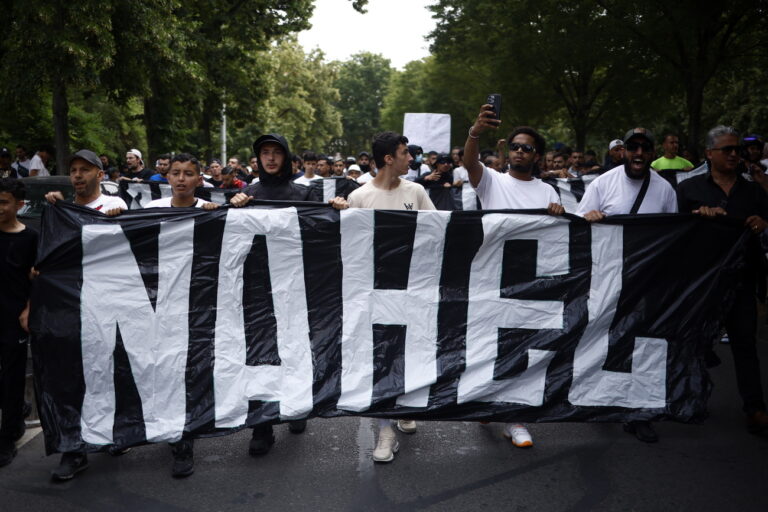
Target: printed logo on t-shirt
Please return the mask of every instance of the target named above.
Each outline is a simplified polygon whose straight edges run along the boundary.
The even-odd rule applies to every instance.
[[[413,208],[413,203],[403,203],[406,210],[412,210]]]

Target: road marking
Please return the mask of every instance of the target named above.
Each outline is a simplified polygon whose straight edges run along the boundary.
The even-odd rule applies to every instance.
[[[20,440],[16,444],[18,449],[22,447],[42,432],[42,427],[35,427],[33,428],[27,428],[24,434]]]

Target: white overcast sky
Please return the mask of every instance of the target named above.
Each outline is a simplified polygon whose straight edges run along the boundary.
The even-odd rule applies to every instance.
[[[316,0],[314,12],[310,21],[312,28],[299,33],[298,38],[306,52],[317,47],[324,51],[327,60],[347,60],[351,55],[363,51],[380,54],[389,59],[394,67],[401,69],[406,63],[429,55],[428,43],[424,38],[432,29],[434,22],[426,5],[434,4],[436,0],[369,0],[366,14],[361,14],[354,10],[350,0]]]

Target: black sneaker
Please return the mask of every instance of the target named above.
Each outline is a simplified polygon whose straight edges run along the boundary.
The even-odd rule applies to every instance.
[[[15,443],[12,439],[4,438],[0,438],[0,467],[6,466],[12,462],[16,455],[17,451]]]
[[[51,474],[54,480],[61,481],[71,480],[77,473],[87,469],[88,465],[87,455],[83,452],[69,452],[62,454],[59,466],[52,471]]]
[[[654,443],[658,441],[658,436],[649,421],[631,421],[623,425],[624,431],[635,435],[638,440],[648,443]]]
[[[184,439],[174,443],[169,443],[171,447],[173,456],[172,475],[175,478],[181,478],[189,476],[194,473],[194,458],[193,453],[194,441],[191,439]]]
[[[289,431],[294,434],[299,434],[304,432],[306,428],[307,424],[306,418],[301,420],[297,420],[289,422]]]
[[[275,439],[273,433],[273,429],[271,424],[259,425],[253,428],[252,438],[249,444],[249,454],[252,456],[261,456],[267,454],[270,450],[273,443],[274,445]]]
[[[131,447],[118,447],[114,445],[110,445],[107,451],[110,456],[116,457],[124,455],[131,451]]]

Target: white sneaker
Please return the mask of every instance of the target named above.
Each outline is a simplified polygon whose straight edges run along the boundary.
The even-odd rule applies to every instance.
[[[391,426],[386,427],[380,427],[378,441],[372,457],[375,462],[390,462],[394,459],[394,455],[399,449],[399,444],[395,433]]]
[[[416,432],[417,428],[415,420],[399,419],[397,422],[397,428],[402,432],[408,434],[412,434]]]
[[[508,424],[505,425],[503,434],[505,438],[510,439],[515,446],[523,448],[533,446],[532,437],[531,435],[525,426],[521,424]]]

